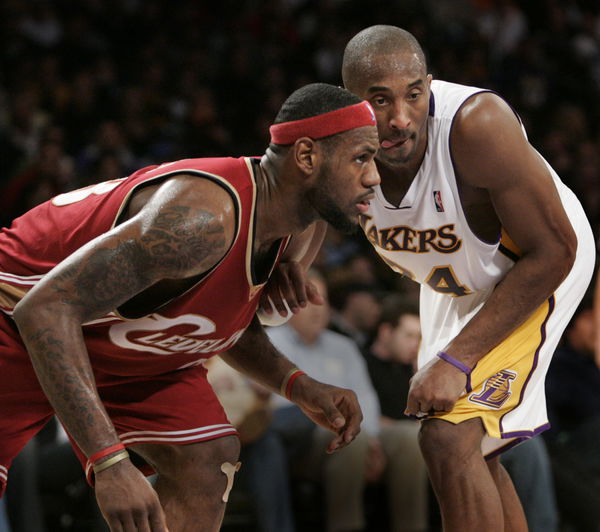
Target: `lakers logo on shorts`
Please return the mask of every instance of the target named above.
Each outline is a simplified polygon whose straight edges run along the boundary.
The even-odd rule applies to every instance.
[[[493,409],[498,409],[508,400],[512,393],[510,389],[511,385],[511,381],[515,379],[517,375],[516,373],[508,370],[502,370],[493,376],[487,379],[483,387],[483,391],[479,393],[474,393],[469,396],[469,401],[480,404]]]

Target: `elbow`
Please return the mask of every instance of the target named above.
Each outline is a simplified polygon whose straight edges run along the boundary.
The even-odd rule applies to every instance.
[[[14,308],[13,311],[12,317],[18,327],[26,322],[30,313],[30,305],[26,300],[22,299],[17,304]]]
[[[48,303],[42,303],[36,299],[32,298],[27,295],[14,306],[12,317],[13,319],[19,329],[29,324],[33,324],[37,325],[55,320],[58,315],[57,309]]]

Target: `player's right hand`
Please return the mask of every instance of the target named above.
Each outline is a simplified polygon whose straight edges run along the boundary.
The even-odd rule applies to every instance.
[[[410,381],[410,386],[405,414],[419,419],[424,417],[428,414],[450,412],[458,399],[465,392],[466,375],[458,369],[445,361],[436,357],[417,371]]]
[[[156,492],[140,471],[132,464],[130,460],[126,459],[98,473],[95,479],[95,491],[98,505],[112,532],[168,532],[165,516]]]

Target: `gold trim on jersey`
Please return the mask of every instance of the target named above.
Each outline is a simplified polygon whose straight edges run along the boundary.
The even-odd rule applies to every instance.
[[[447,264],[445,265],[437,265],[433,267],[424,282],[426,284],[435,291],[439,293],[451,295],[453,297],[459,297],[473,293],[473,292],[466,284],[461,284],[452,266],[452,265]],[[438,275],[438,277],[434,282],[434,276]]]
[[[250,292],[255,294],[265,283],[257,285],[254,284],[254,280],[252,274],[252,262],[255,231],[255,222],[257,191],[257,183],[251,158],[244,158],[244,160],[251,178],[252,186],[252,198],[249,216],[248,219],[248,234],[246,250],[246,276]]]
[[[11,284],[0,281],[0,307],[3,309],[12,311],[16,305],[28,292],[33,286],[26,289],[24,288],[19,288]]]
[[[462,240],[455,232],[455,224],[451,223],[442,225],[436,228],[432,227],[418,229],[405,225],[393,225],[380,228],[374,223],[369,224],[373,217],[362,213],[359,217],[359,223],[367,238],[376,249],[388,252],[407,252],[420,254],[434,252],[445,254],[451,254],[457,252],[462,247]]]
[[[143,316],[146,316],[163,308],[170,303],[188,293],[208,278],[225,259],[234,247],[241,231],[242,211],[243,206],[237,191],[229,182],[222,177],[206,171],[188,168],[179,168],[165,172],[142,181],[131,188],[123,199],[116,215],[111,225],[111,229],[115,227],[117,223],[133,194],[141,187],[151,184],[155,181],[181,174],[190,174],[214,180],[223,186],[235,198],[237,215],[235,235],[229,248],[222,258],[196,283],[195,283],[183,292],[161,304],[158,308]],[[117,317],[125,321],[133,321],[140,318],[126,318],[117,308],[114,311]],[[149,171],[154,172],[160,168],[160,166]],[[253,185],[254,184],[253,173],[250,173]],[[167,167],[173,163],[165,163],[164,166]]]
[[[513,241],[503,227],[501,230],[501,236],[499,246],[499,250],[510,258],[516,260],[521,257],[523,253],[517,245]]]
[[[168,171],[152,177],[137,184],[130,189],[124,197],[113,221],[111,225],[111,229],[115,227],[124,210],[127,206],[133,194],[138,191],[140,187],[148,185],[159,179],[165,179],[180,174],[193,174],[198,176],[211,178],[217,181],[234,196],[237,204],[237,220],[236,233],[231,246],[230,250],[232,249],[236,241],[240,231],[242,215],[242,203],[236,189],[226,180],[222,177],[203,170],[184,168]],[[149,173],[158,170],[161,166],[149,171]]]
[[[416,277],[414,273],[407,269],[399,265],[394,262],[388,257],[383,254],[378,253],[381,259],[394,271],[416,282]],[[376,249],[377,252],[377,248]]]

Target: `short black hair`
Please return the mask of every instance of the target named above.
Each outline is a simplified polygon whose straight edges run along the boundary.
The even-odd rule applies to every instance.
[[[401,318],[406,315],[412,315],[419,316],[419,307],[417,303],[408,297],[398,294],[391,294],[384,299],[382,303],[382,311],[379,324],[387,323],[394,327],[398,325]]]
[[[315,83],[304,86],[293,92],[286,100],[280,109],[274,122],[276,124],[299,120],[315,116],[359,103],[363,100],[344,88],[324,83]]]
[[[373,286],[367,283],[353,280],[349,280],[347,281],[341,281],[334,283],[330,290],[330,295],[329,300],[332,307],[338,311],[343,311],[352,295],[359,293],[368,293],[377,298],[375,291]]]
[[[362,99],[344,88],[324,83],[313,83],[302,87],[291,94],[282,105],[273,124],[278,124],[308,118],[360,103]],[[330,154],[336,147],[340,135],[336,134],[318,139],[326,153]],[[269,147],[276,154],[281,153],[286,146],[270,143]]]
[[[398,27],[387,25],[376,25],[367,28],[358,33],[347,43],[343,56],[342,75],[345,85],[350,86],[350,77],[362,73],[369,61],[371,56],[388,55],[399,53],[412,53],[416,54],[424,69],[427,70],[427,60],[422,48],[418,41],[410,32]]]

